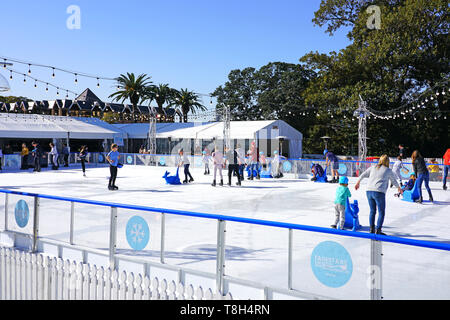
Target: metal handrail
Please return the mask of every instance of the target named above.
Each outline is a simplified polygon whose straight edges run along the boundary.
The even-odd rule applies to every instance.
[[[362,238],[377,241],[387,242],[412,246],[428,248],[440,250],[450,251],[450,244],[404,238],[392,236],[387,236],[367,233],[332,229],[328,228],[271,221],[223,215],[202,213],[169,209],[158,208],[136,205],[131,205],[93,200],[81,199],[48,195],[0,189],[0,193],[31,197],[68,202],[85,204],[115,208],[150,212],[193,217],[216,220],[243,223],[294,230],[337,235],[356,238]]]

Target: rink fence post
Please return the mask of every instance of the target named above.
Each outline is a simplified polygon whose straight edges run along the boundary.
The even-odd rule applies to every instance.
[[[112,270],[116,270],[115,252],[116,252],[117,230],[117,208],[115,207],[111,207],[110,222],[110,234],[109,253],[109,257],[110,267]]]
[[[161,240],[160,257],[160,261],[163,265],[165,262],[164,258],[165,256],[165,221],[166,215],[165,213],[161,213]]]
[[[32,249],[32,253],[36,253],[38,248],[37,247],[37,243],[39,235],[39,214],[40,204],[40,200],[38,196],[34,196],[34,210],[33,229],[33,238]]]
[[[216,276],[216,290],[219,295],[224,296],[226,295],[224,282],[225,268],[225,241],[226,225],[226,221],[222,220],[218,220],[217,244],[217,253]]]
[[[293,229],[289,229],[288,251],[288,289],[291,290],[293,289],[292,280],[292,273],[293,267],[292,269],[292,264],[293,258],[292,260],[293,252]]]
[[[74,245],[74,218],[75,208],[75,204],[72,200],[71,202],[71,207],[70,224],[70,244],[73,245]]]
[[[382,291],[382,255],[383,257],[382,248],[382,241],[372,240],[371,239],[370,269],[369,271],[370,275],[369,283],[370,289],[370,294],[371,300],[383,300]]]

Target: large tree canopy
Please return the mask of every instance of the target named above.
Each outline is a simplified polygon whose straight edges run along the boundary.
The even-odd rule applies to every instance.
[[[315,24],[326,29],[331,36],[340,29],[347,30],[351,44],[338,52],[324,53],[312,52],[302,57],[299,65],[279,62],[271,63],[258,70],[251,68],[230,71],[228,83],[216,89],[214,95],[218,98],[219,106],[230,105],[235,119],[256,120],[264,118],[286,120],[305,135],[304,153],[322,153],[323,147],[320,137],[327,134],[332,137],[331,146],[335,152],[343,154],[356,154],[358,124],[352,113],[357,109],[360,95],[367,103],[369,108],[374,114],[388,116],[419,103],[418,97],[429,95],[448,87],[449,70],[448,49],[449,10],[447,0],[381,0],[376,2],[351,0],[322,0],[313,20]],[[449,123],[448,92],[427,104],[425,108],[388,120],[371,117],[368,122],[369,153],[373,155],[384,153],[394,154],[399,143],[404,143],[411,149],[419,149],[427,156],[441,156],[448,147]],[[379,27],[370,29],[368,23],[373,17],[373,10],[366,10],[375,3],[379,11]],[[314,110],[314,114],[301,111]]]

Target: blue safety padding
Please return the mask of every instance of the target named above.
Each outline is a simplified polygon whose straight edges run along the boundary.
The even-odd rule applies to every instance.
[[[412,202],[414,202],[420,198],[419,187],[417,181],[416,181],[414,186],[412,190],[407,190],[403,192],[403,201]]]

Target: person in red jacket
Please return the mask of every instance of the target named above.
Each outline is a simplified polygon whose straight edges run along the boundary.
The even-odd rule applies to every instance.
[[[444,163],[444,167],[443,184],[443,189],[446,190],[447,190],[447,186],[446,186],[448,174],[450,167],[450,147],[446,152],[444,156],[443,155]]]

